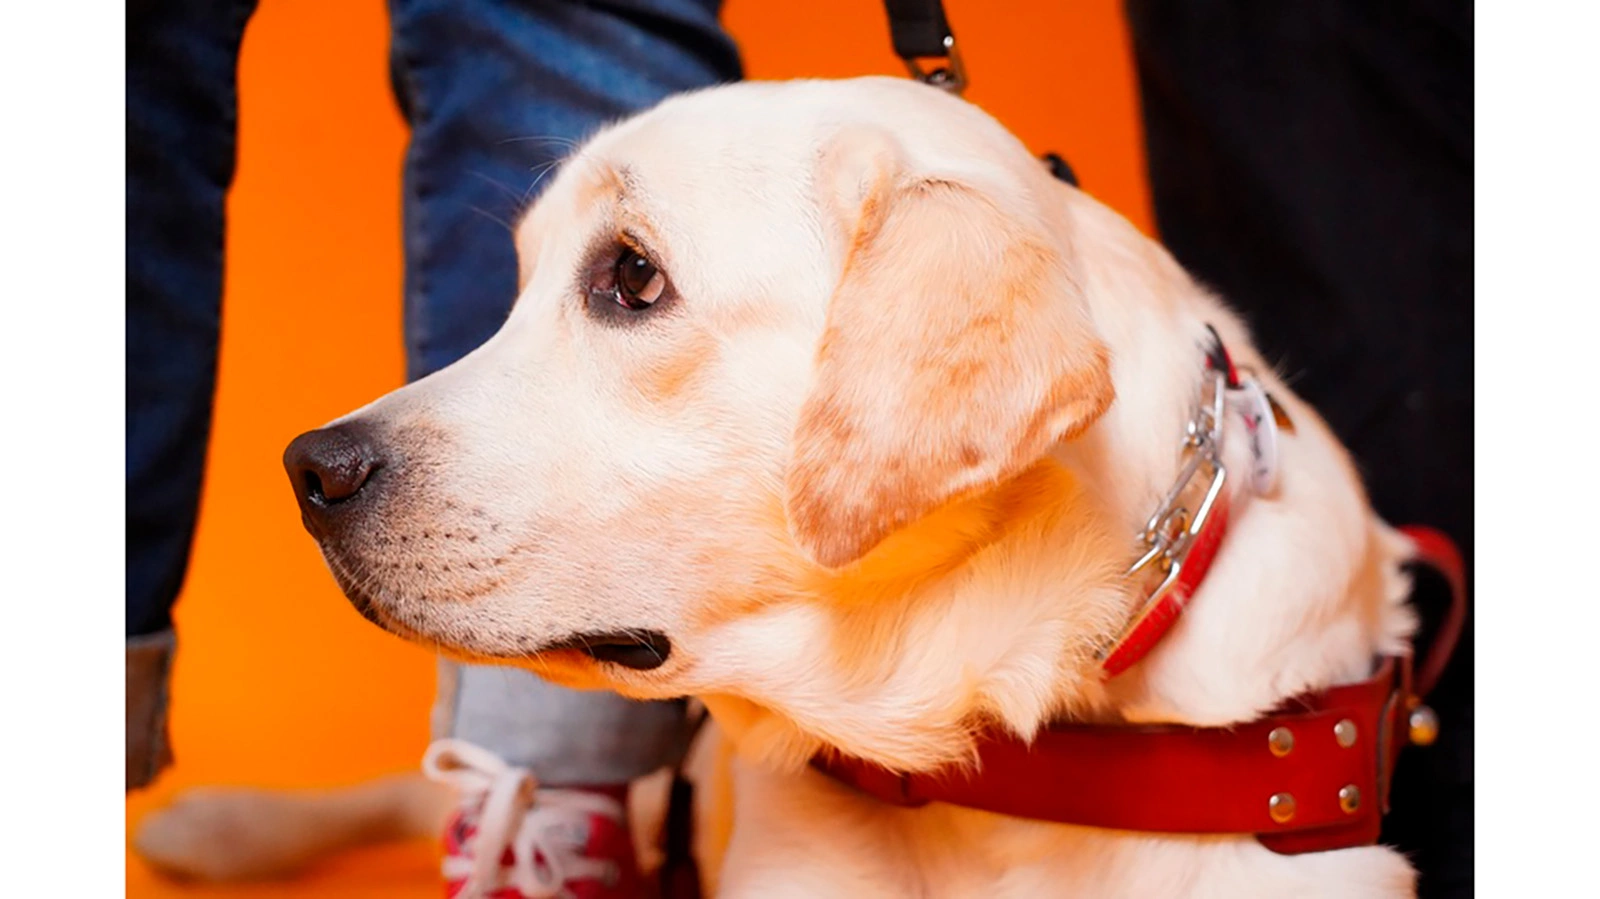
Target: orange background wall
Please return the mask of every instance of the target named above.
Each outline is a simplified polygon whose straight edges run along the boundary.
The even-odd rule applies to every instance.
[[[247,31],[241,62],[239,168],[230,206],[220,383],[199,534],[177,617],[179,647],[171,725],[178,762],[156,786],[128,800],[129,823],[180,788],[214,782],[300,787],[340,783],[415,767],[425,746],[434,672],[429,655],[366,624],[343,600],[303,530],[278,459],[290,438],[401,384],[399,179],[406,132],[388,91],[386,12],[382,0],[266,0]],[[1058,150],[1070,159],[1087,189],[1150,231],[1129,41],[1115,0],[1078,0],[1074,3],[945,1],[974,83],[966,96],[995,115],[1037,151]],[[730,0],[723,19],[740,43],[751,78],[899,74],[879,0]],[[429,854],[390,854],[354,876],[367,888],[341,886],[325,895],[436,896]],[[211,895],[162,885],[129,856],[130,896]],[[310,895],[319,888],[305,884],[271,889],[271,895]]]

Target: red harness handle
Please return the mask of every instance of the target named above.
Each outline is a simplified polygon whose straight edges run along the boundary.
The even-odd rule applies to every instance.
[[[1427,526],[1409,525],[1399,529],[1403,534],[1412,540],[1416,548],[1415,561],[1428,566],[1445,578],[1451,591],[1451,602],[1437,635],[1415,675],[1415,695],[1425,697],[1437,684],[1460,638],[1467,612],[1467,589],[1464,559],[1457,545],[1443,532]]]

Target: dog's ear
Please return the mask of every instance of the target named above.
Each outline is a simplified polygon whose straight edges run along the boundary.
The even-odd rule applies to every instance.
[[[793,536],[815,561],[832,569],[851,564],[894,532],[948,502],[1014,475],[1097,419],[1113,401],[1108,352],[1091,328],[1082,296],[1061,254],[1044,235],[1008,216],[981,191],[953,180],[900,177],[891,152],[882,146],[869,152],[868,176],[851,176],[833,199],[858,199],[842,277],[831,301],[809,396],[802,407],[786,482],[786,509]]]

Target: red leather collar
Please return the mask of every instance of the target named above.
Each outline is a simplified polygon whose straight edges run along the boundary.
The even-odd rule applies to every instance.
[[[1437,569],[1450,583],[1453,605],[1413,685],[1411,655],[1382,658],[1370,679],[1299,696],[1263,718],[1235,726],[1202,728],[1179,725],[1055,725],[1028,743],[994,731],[979,739],[976,766],[906,774],[827,750],[812,760],[812,767],[881,801],[906,808],[941,802],[1029,819],[1123,830],[1192,834],[1253,834],[1272,851],[1290,854],[1375,844],[1387,806],[1391,776],[1402,745],[1432,743],[1438,722],[1421,701],[1436,682],[1459,636],[1467,607],[1462,557],[1446,536],[1429,528],[1404,528],[1417,550],[1416,561]],[[1220,449],[1224,391],[1240,387],[1237,373],[1214,330],[1205,365],[1208,385],[1185,439],[1185,463],[1178,480],[1140,536],[1148,549],[1128,574],[1157,581],[1141,608],[1101,657],[1104,676],[1113,677],[1143,657],[1168,631],[1204,577],[1226,531],[1229,512]]]
[[[1255,834],[1273,851],[1295,853],[1370,844],[1376,840],[1395,755],[1405,740],[1403,682],[1410,668],[1403,659],[1387,658],[1372,679],[1298,699],[1276,715],[1233,728],[1196,728],[1167,725],[1135,726],[1058,725],[1043,732],[1030,745],[1014,738],[991,736],[979,746],[977,771],[948,769],[933,773],[898,775],[880,767],[847,757],[820,758],[813,763],[819,770],[882,801],[910,808],[936,801],[1023,818],[1112,829],[1191,834]],[[1273,732],[1286,732],[1277,745],[1293,745],[1281,758],[1273,752]],[[1353,727],[1354,742],[1342,747],[1336,729]],[[1356,803],[1349,813],[1340,805],[1342,796]]]
[[[1410,655],[1382,658],[1372,678],[1299,696],[1262,719],[1234,726],[1202,728],[1177,725],[1055,725],[1029,743],[993,732],[980,740],[976,767],[904,774],[834,752],[813,758],[812,767],[881,801],[906,808],[941,802],[1029,819],[1123,830],[1192,834],[1253,834],[1273,852],[1293,854],[1375,844],[1399,750],[1410,742],[1432,742],[1433,713],[1420,703],[1453,649],[1459,626],[1446,623],[1422,667],[1431,677],[1413,685]],[[1436,568],[1452,583],[1452,608],[1448,621],[1459,622],[1465,611],[1465,583],[1458,554],[1444,536],[1426,529],[1406,529],[1418,546],[1418,561]]]

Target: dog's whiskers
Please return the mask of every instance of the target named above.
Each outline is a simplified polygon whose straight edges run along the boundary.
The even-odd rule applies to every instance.
[[[650,650],[659,663],[664,663],[665,659],[655,647],[655,643],[648,638],[648,632],[640,631],[636,629],[628,628],[623,630],[624,635],[633,638],[646,648]]]
[[[534,135],[528,136],[507,138],[499,141],[499,145],[518,143],[552,143],[560,145],[570,151],[577,148],[579,142],[575,139],[554,135]]]
[[[521,195],[520,202],[526,205],[536,193],[538,187],[546,176],[564,162],[565,158],[558,158],[545,163],[535,169],[533,178],[527,189]]]
[[[509,232],[514,233],[515,227],[503,219],[478,206],[474,205],[470,207],[472,211],[500,225]]]
[[[513,187],[497,179],[478,171],[474,170],[467,172],[467,174],[495,188],[509,198],[516,201],[522,201],[525,195],[521,194]]]

